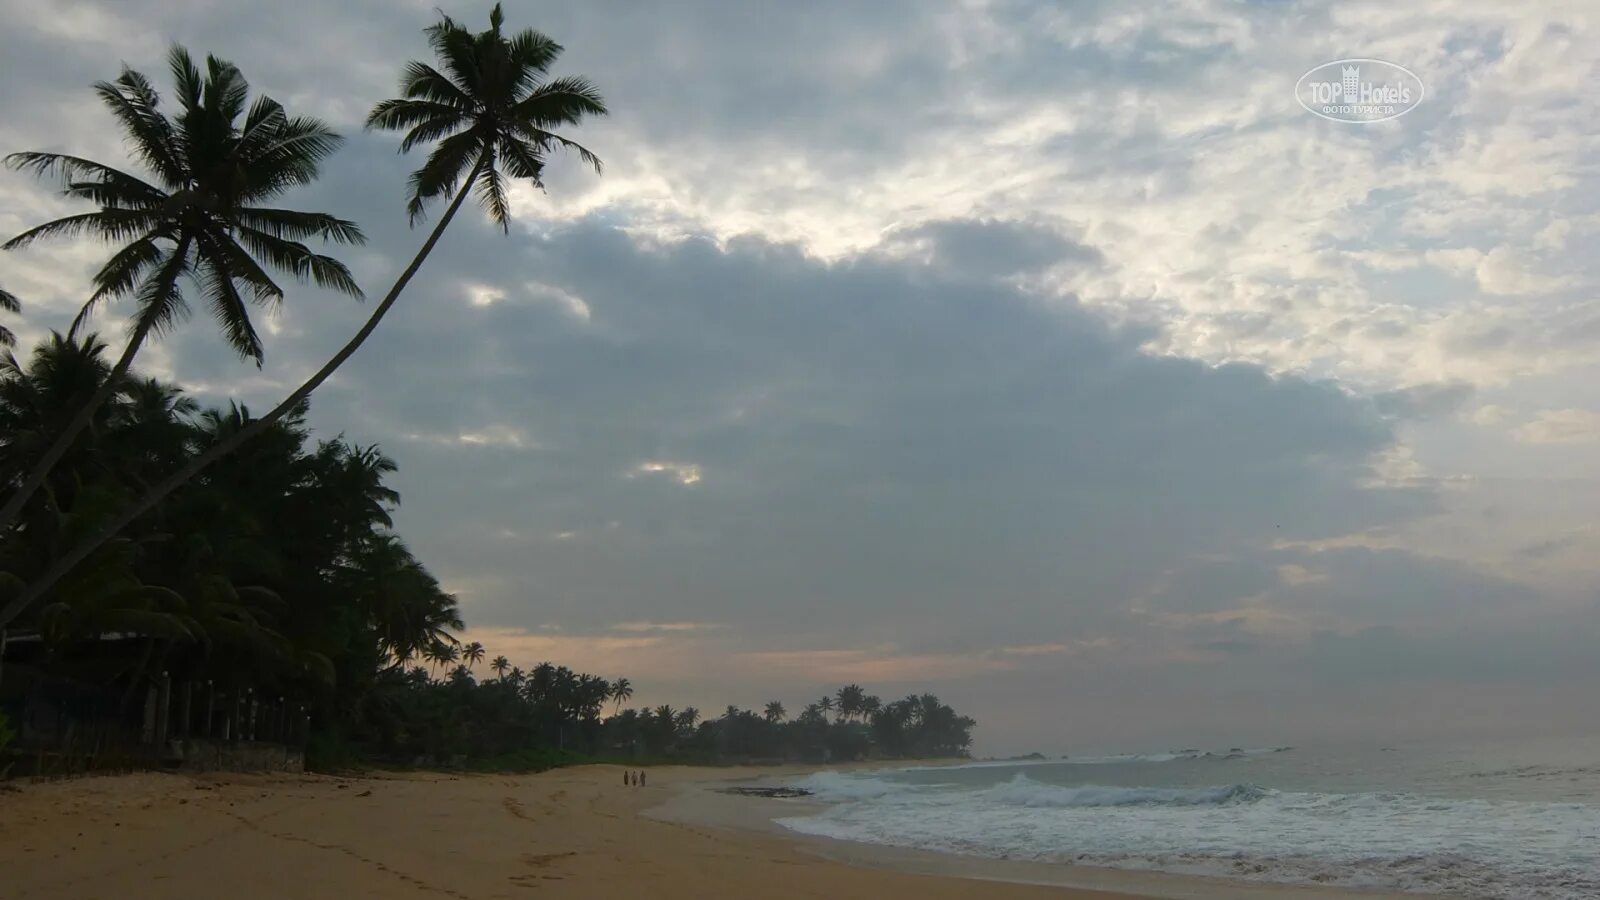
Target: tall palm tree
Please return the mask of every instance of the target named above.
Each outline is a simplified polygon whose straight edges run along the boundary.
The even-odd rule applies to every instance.
[[[55,152],[23,152],[5,158],[10,167],[62,178],[64,196],[97,204],[97,211],[70,215],[26,230],[1,246],[12,251],[44,238],[92,235],[123,246],[93,276],[93,291],[74,324],[74,331],[103,303],[131,296],[136,304],[129,340],[107,380],[79,409],[0,508],[0,531],[8,528],[77,435],[116,389],[147,339],[170,329],[189,312],[182,285],[186,277],[198,282],[210,312],[235,352],[260,364],[265,353],[249,315],[249,302],[272,308],[284,294],[260,262],[359,298],[361,292],[343,263],[311,251],[302,241],[311,237],[350,245],[364,240],[356,224],[327,215],[265,206],[288,189],[312,183],[322,162],[342,140],[317,118],[290,117],[276,101],[263,95],[247,106],[249,86],[237,67],[208,56],[204,76],[185,49],[175,46],[168,54],[179,110],[175,117],[161,111],[158,94],[144,75],[126,67],[117,81],[97,83],[95,90],[120,124],[133,153],[154,178],[155,184],[107,165]]]
[[[632,698],[634,693],[630,680],[624,677],[612,682],[611,699],[616,703],[616,712],[620,713],[621,705]]]
[[[774,700],[767,703],[764,710],[764,718],[770,723],[777,723],[782,721],[786,716],[786,711],[784,705],[779,701]]]
[[[501,681],[505,681],[506,672],[512,667],[507,657],[503,655],[499,655],[494,658],[490,665],[491,669]]]
[[[461,647],[461,659],[465,666],[469,670],[483,659],[486,651],[481,642],[473,641]]]
[[[369,118],[369,127],[406,131],[400,151],[439,141],[425,163],[412,176],[408,209],[415,222],[428,202],[454,192],[454,198],[408,266],[403,270],[362,328],[327,363],[270,412],[228,440],[208,448],[46,569],[0,611],[1,629],[69,569],[176,488],[295,409],[364,343],[425,261],[468,196],[475,188],[489,216],[508,231],[510,212],[505,191],[508,178],[521,178],[540,188],[546,156],[557,149],[570,149],[599,173],[602,163],[592,152],[551,129],[578,124],[586,117],[606,115],[605,103],[594,86],[584,77],[545,77],[563,48],[551,38],[530,29],[507,37],[502,31],[504,13],[497,3],[490,15],[490,29],[474,34],[445,15],[427,30],[429,44],[443,64],[443,71],[420,61],[407,64],[400,84],[404,97],[379,103]]]

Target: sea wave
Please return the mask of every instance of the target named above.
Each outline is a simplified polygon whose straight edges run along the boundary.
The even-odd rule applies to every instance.
[[[914,785],[894,782],[866,775],[855,775],[832,771],[821,771],[795,782],[791,786],[808,791],[818,799],[837,802],[859,800],[867,800],[905,793],[916,789]]]
[[[1295,749],[1290,746],[1256,748],[1232,748],[1225,750],[1208,750],[1192,749],[1174,750],[1161,753],[1124,754],[1066,759],[1062,762],[1082,765],[1144,763],[1159,763],[1189,760],[1216,759],[1238,759],[1287,752]]]
[[[817,816],[779,820],[786,828],[832,838],[1004,858],[1217,875],[1258,881],[1315,883],[1509,900],[1573,900],[1600,897],[1600,808],[1588,804],[1442,797],[1396,792],[1334,793],[1279,791],[1248,783],[1203,787],[1051,785],[1019,774],[1004,783],[962,788],[954,785],[916,787],[883,779],[825,773],[807,780],[838,804]]]
[[[1275,793],[1258,785],[1242,784],[1193,788],[1124,787],[1094,785],[1058,786],[1037,782],[1018,772],[1011,781],[994,786],[985,792],[985,800],[1032,808],[1049,807],[1078,808],[1134,806],[1171,806],[1178,807],[1211,806],[1255,802]]]

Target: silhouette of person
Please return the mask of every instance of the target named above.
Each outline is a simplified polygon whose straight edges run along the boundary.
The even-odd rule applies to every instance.
[[[645,774],[642,770],[638,774],[638,779],[637,783],[639,787],[645,787]]]
[[[624,770],[624,785],[626,786],[631,785],[631,772],[628,770]]]

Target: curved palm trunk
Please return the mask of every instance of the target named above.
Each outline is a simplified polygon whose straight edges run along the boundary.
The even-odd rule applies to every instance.
[[[319,370],[270,412],[202,452],[181,469],[157,484],[137,502],[118,515],[110,523],[57,560],[0,611],[0,627],[6,626],[74,567],[133,521],[212,463],[227,455],[280,420],[332,375],[334,371],[356,352],[375,329],[431,252],[466,199],[487,161],[480,159],[423,245],[360,330]]]

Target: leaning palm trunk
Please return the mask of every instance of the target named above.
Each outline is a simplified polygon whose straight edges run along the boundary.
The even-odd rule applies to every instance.
[[[427,258],[464,202],[487,161],[481,158],[455,195],[453,201],[405,270],[398,277],[384,298],[358,332],[317,372],[268,413],[206,449],[181,469],[157,484],[138,501],[111,520],[107,525],[54,562],[0,611],[0,628],[4,628],[75,567],[129,524],[211,464],[269,428],[293,410],[355,353],[376,328]]]

